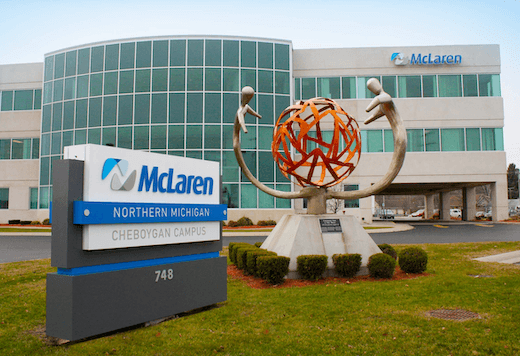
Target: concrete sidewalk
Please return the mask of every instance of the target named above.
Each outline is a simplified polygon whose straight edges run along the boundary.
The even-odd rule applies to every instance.
[[[414,227],[410,225],[402,223],[396,224],[398,223],[387,221],[383,222],[379,221],[374,221],[373,223],[367,224],[362,224],[363,227],[369,227],[365,229],[367,233],[371,234],[376,233],[384,233],[393,232],[406,231],[414,229]],[[223,236],[229,237],[236,236],[268,236],[270,233],[270,231],[234,231],[230,229],[223,229]],[[243,230],[247,228],[237,228],[240,230]],[[260,228],[257,230],[261,230]]]
[[[520,249],[519,251],[515,251],[511,252],[488,256],[473,259],[475,260],[483,262],[493,262],[511,264],[515,264],[520,263]]]

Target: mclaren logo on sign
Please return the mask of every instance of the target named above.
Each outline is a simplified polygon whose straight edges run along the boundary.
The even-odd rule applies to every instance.
[[[113,174],[110,185],[111,189],[115,191],[130,191],[135,185],[137,173],[135,169],[122,183],[122,179],[126,174],[128,170],[128,161],[121,159],[112,158],[108,158],[104,163],[102,171],[102,181],[117,167],[119,172],[122,177],[117,174],[117,171]]]

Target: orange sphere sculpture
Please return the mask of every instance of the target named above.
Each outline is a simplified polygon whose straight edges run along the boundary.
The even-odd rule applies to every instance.
[[[290,174],[296,179],[298,184],[304,187],[310,185],[320,187],[329,187],[339,183],[349,176],[355,168],[359,160],[361,152],[361,140],[359,127],[356,121],[351,117],[332,99],[320,98],[314,98],[286,108],[279,117],[273,133],[272,154],[280,170],[288,179]],[[320,126],[324,123],[333,125],[332,136],[330,130],[325,132]],[[291,156],[291,147],[296,151]]]

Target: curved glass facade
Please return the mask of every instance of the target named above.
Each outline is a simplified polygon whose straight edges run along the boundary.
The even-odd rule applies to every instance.
[[[118,147],[210,160],[220,162],[223,179],[223,198],[230,208],[290,208],[290,200],[276,199],[259,191],[241,174],[232,149],[232,137],[234,117],[239,104],[241,88],[247,84],[256,89],[256,95],[249,105],[263,116],[260,121],[250,117],[246,121],[249,133],[241,136],[244,157],[254,175],[267,185],[278,190],[291,191],[291,184],[276,168],[271,153],[272,133],[276,118],[291,102],[291,60],[292,46],[290,42],[249,38],[205,37],[159,37],[98,43],[52,53],[45,57],[40,160],[40,208],[47,208],[52,197],[52,163],[63,156],[63,147],[76,144],[112,144]]]

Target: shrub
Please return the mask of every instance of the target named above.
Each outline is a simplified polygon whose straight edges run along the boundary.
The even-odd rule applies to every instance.
[[[233,220],[231,220],[229,221],[227,226],[230,227],[235,227],[239,226],[237,222]]]
[[[222,224],[222,226],[227,226],[225,221],[223,221]]]
[[[355,276],[359,271],[361,266],[362,256],[359,254],[336,254],[332,256],[335,267],[336,272],[341,276],[350,278]]]
[[[397,252],[391,245],[387,244],[381,244],[377,246],[382,250],[382,252],[394,258],[394,260],[397,260]]]
[[[47,218],[48,219],[44,219],[42,222],[43,225],[51,225],[50,222],[51,221]]]
[[[253,246],[249,244],[241,242],[232,242],[228,244],[229,257],[231,262],[236,265],[236,251],[238,247],[245,246]]]
[[[15,225],[20,224],[20,220],[18,219],[11,219],[13,220],[8,220],[8,224],[13,224]]]
[[[32,222],[33,221],[27,220],[21,220],[20,223],[20,225],[30,225]]]
[[[251,245],[249,246],[241,246],[237,248],[236,253],[236,267],[243,270],[247,273],[246,266],[247,268],[247,252],[254,250],[258,250],[259,249]]]
[[[427,267],[427,262],[428,260],[426,252],[420,248],[416,247],[409,247],[402,250],[399,254],[399,265],[402,271],[406,273],[421,273],[425,271]]]
[[[297,257],[297,270],[300,275],[305,279],[311,280],[315,280],[319,279],[327,267],[327,263],[328,257],[325,255],[302,255]]]
[[[31,225],[41,225],[41,222],[39,221],[33,221],[32,220]]]
[[[253,245],[256,247],[260,248],[263,243],[264,242],[257,242]]]
[[[276,225],[276,221],[272,220],[259,220],[257,224],[259,226],[271,226]]]
[[[259,248],[255,250],[249,250],[245,253],[247,254],[246,259],[246,267],[245,269],[249,275],[259,276],[257,266],[257,258],[260,256],[274,256],[278,255],[274,252],[265,250],[266,249],[259,249]]]
[[[368,264],[369,273],[371,277],[378,278],[391,278],[393,275],[395,270],[396,262],[391,256],[383,253],[378,253],[370,256]]]
[[[288,268],[289,266],[290,258],[282,256],[259,256],[257,259],[257,266],[258,274],[266,281],[271,284],[278,284],[282,283],[289,270]]]
[[[237,220],[238,226],[252,226],[253,224],[252,220],[250,218],[246,217],[241,217],[238,221]]]

